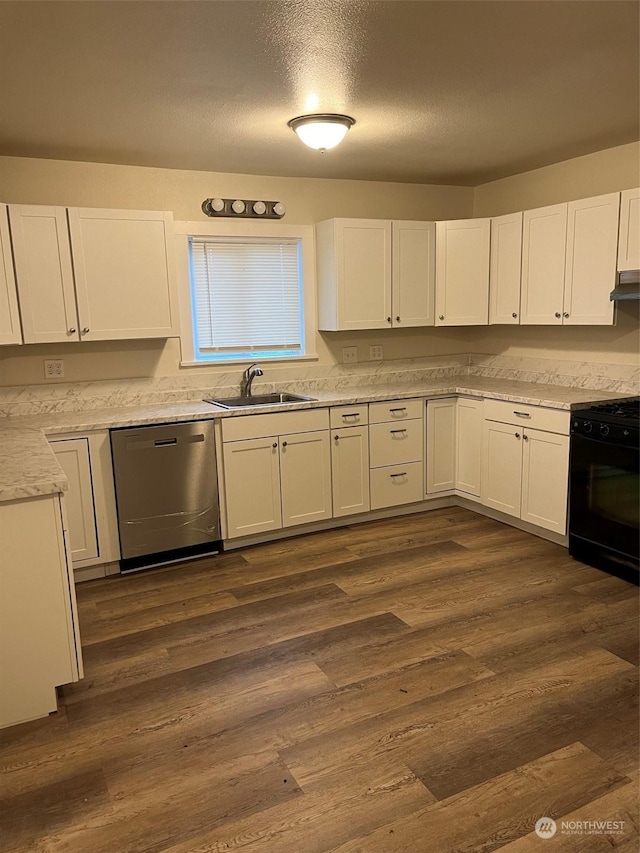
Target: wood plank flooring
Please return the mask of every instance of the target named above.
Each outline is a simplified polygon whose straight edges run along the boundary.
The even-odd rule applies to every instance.
[[[58,714],[0,732],[0,850],[4,853],[321,853],[528,853],[535,850],[589,853],[638,850],[638,600],[636,587],[572,560],[562,548],[457,507],[285,540],[165,569],[85,583],[78,590],[86,679],[61,691]],[[554,817],[559,829],[552,840],[542,840],[533,832],[537,818]],[[622,821],[620,831],[576,832],[580,821]],[[562,821],[572,821],[573,833],[562,832]]]

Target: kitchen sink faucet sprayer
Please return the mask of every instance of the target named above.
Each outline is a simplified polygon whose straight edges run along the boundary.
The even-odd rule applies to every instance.
[[[252,392],[252,384],[255,377],[264,375],[262,369],[255,364],[250,365],[243,373],[240,390],[241,390],[241,397],[250,397]]]

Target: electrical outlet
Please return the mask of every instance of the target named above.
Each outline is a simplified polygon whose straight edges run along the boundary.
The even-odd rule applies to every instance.
[[[356,346],[352,346],[348,347],[342,347],[342,360],[344,364],[352,363],[356,363],[358,360],[358,352]]]
[[[46,379],[59,378],[64,377],[64,363],[62,359],[52,360],[44,360],[44,374]]]
[[[383,345],[373,345],[369,347],[370,360],[383,360]]]

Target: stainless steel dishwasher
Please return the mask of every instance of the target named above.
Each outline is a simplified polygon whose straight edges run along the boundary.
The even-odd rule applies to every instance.
[[[221,549],[217,477],[213,425],[211,421],[202,421],[110,430],[121,552],[121,571],[128,571],[208,553],[215,553]]]

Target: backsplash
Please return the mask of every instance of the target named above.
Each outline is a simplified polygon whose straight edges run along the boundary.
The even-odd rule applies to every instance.
[[[640,371],[638,366],[524,357],[471,354],[450,355],[331,366],[298,364],[284,367],[266,366],[264,376],[254,382],[254,393],[269,393],[276,390],[296,392],[313,396],[314,391],[334,390],[393,383],[408,384],[421,381],[471,375],[628,394],[638,394]],[[214,394],[222,397],[238,395],[242,365],[234,365],[228,372],[211,374],[194,371],[178,376],[39,385],[0,387],[0,416],[17,416],[193,401]]]
[[[640,368],[636,365],[596,362],[588,362],[513,356],[478,354],[470,353],[469,358],[469,375],[472,375],[578,388],[582,388],[634,395],[638,395],[640,388]]]

